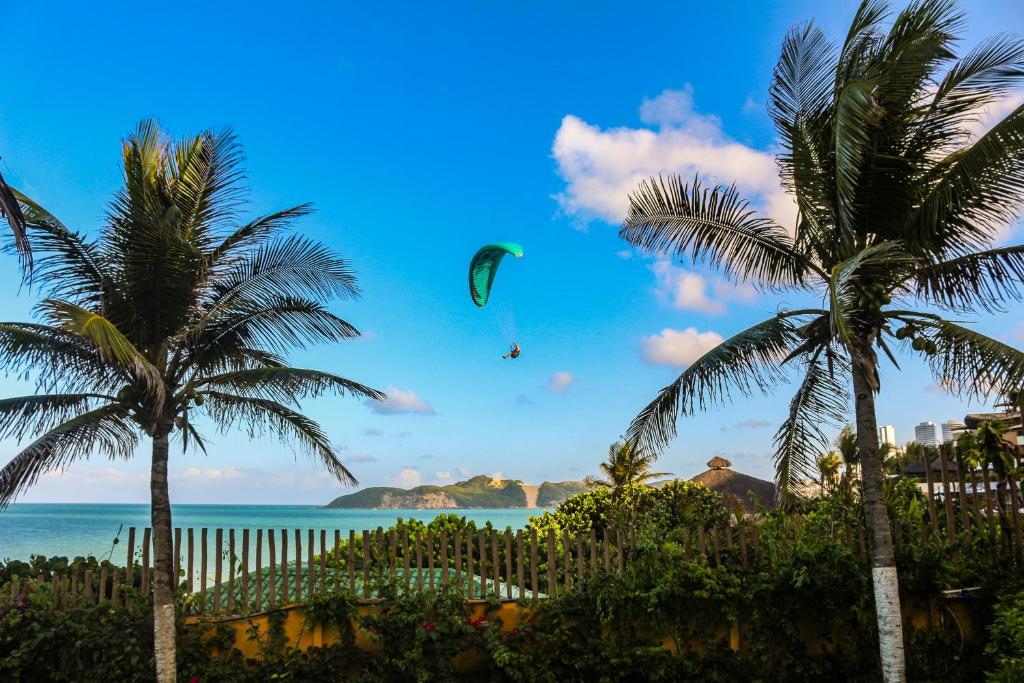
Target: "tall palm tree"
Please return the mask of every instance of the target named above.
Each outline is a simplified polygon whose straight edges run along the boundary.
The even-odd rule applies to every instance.
[[[143,121],[123,144],[124,186],[109,205],[101,234],[95,240],[71,231],[37,204],[21,199],[31,241],[38,254],[36,278],[48,297],[36,307],[37,321],[0,323],[0,364],[10,371],[34,371],[40,394],[0,400],[0,437],[35,438],[0,471],[0,506],[9,503],[44,472],[61,469],[95,451],[114,459],[131,458],[143,435],[151,440],[151,510],[154,535],[154,628],[158,680],[175,680],[174,615],[170,502],[167,479],[170,438],[180,434],[182,446],[206,447],[194,417],[203,415],[222,431],[239,425],[251,435],[270,433],[306,452],[342,482],[356,483],[320,425],[299,411],[301,399],[326,392],[380,398],[379,392],[329,372],[288,367],[283,354],[316,342],[337,342],[359,335],[354,327],[325,308],[333,297],[351,298],[358,294],[356,278],[348,263],[317,242],[283,233],[292,221],[311,212],[309,205],[301,205],[242,223],[241,151],[232,132],[204,132],[172,143],[153,121]]]
[[[730,391],[767,390],[795,376],[800,380],[787,417],[776,435],[776,474],[783,496],[793,496],[796,482],[813,477],[813,456],[828,443],[822,425],[843,423],[852,393],[879,632],[882,669],[885,681],[905,680],[898,583],[885,504],[874,401],[879,388],[879,351],[895,363],[894,347],[901,346],[925,358],[937,380],[954,392],[982,396],[1023,383],[1024,353],[935,313],[997,309],[1024,294],[1024,246],[992,247],[998,229],[1012,221],[1024,203],[1024,107],[1018,107],[980,136],[973,134],[979,112],[1020,85],[1024,77],[1024,43],[1004,35],[984,41],[958,61],[952,47],[964,19],[950,1],[924,0],[899,13],[886,32],[886,4],[865,0],[838,50],[813,23],[797,27],[786,36],[770,90],[770,111],[781,139],[780,176],[799,208],[792,232],[750,209],[734,187],[707,188],[679,177],[648,179],[634,191],[620,236],[648,252],[703,261],[735,279],[749,281],[769,291],[797,291],[820,296],[821,306],[782,311],[728,339],[693,363],[634,418],[626,437],[646,451],[658,451],[674,436],[676,419],[728,398]]]
[[[656,459],[656,455],[640,453],[627,442],[617,442],[609,445],[607,461],[600,464],[600,469],[606,478],[602,480],[594,480],[594,485],[617,489],[630,483],[644,484],[655,479],[672,475],[665,472],[651,472],[650,468]]]

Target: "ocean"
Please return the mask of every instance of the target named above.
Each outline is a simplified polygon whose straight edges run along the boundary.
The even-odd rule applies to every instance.
[[[150,525],[148,504],[24,504],[13,504],[0,512],[0,560],[28,560],[31,555],[64,556],[70,557],[92,555],[102,559],[112,551],[113,540],[121,527],[121,543],[113,552],[112,559],[118,564],[124,564],[127,528],[133,526],[141,529]],[[490,521],[496,528],[522,528],[531,516],[542,514],[543,509],[375,510],[353,509],[331,509],[309,506],[263,505],[173,505],[172,512],[174,526],[201,528],[215,529],[315,529],[340,530],[345,537],[349,530],[359,531],[391,526],[398,517],[428,522],[438,515],[451,512],[480,524]]]

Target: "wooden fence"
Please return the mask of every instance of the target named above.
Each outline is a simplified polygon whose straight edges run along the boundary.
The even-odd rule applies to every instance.
[[[315,596],[344,591],[362,601],[378,600],[382,590],[412,592],[447,585],[459,587],[468,598],[498,597],[504,599],[557,596],[597,572],[623,572],[636,544],[632,531],[621,529],[592,529],[586,533],[537,536],[536,532],[467,528],[463,530],[414,533],[402,525],[397,530],[349,531],[314,529],[174,529],[174,568],[191,614],[248,614],[306,601]],[[1020,486],[1012,476],[999,484],[990,470],[965,473],[948,467],[949,454],[943,449],[939,475],[925,467],[926,513],[917,521],[893,521],[893,535],[898,555],[910,547],[940,542],[949,544],[949,553],[980,547],[973,540],[987,540],[986,552],[999,552],[1008,561],[1024,567]],[[151,529],[128,528],[125,567],[102,566],[98,570],[54,575],[47,581],[55,605],[61,608],[78,604],[124,604],[126,591],[149,592],[153,578]],[[696,527],[682,534],[686,558],[698,562],[747,568],[759,562],[761,529],[755,519],[718,527]],[[865,530],[861,525],[846,523],[833,527],[833,538],[866,560]],[[11,596],[18,596],[22,586],[16,581],[11,584]]]

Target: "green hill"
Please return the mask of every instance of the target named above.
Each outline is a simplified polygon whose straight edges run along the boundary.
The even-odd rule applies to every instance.
[[[544,482],[540,486],[536,503],[538,507],[553,507],[563,502],[572,496],[582,492],[587,488],[585,483],[580,481],[565,481],[561,482]]]
[[[484,474],[467,480],[447,485],[423,485],[408,489],[392,487],[372,487],[336,498],[327,507],[331,508],[394,509],[403,508],[426,509],[471,508],[527,508],[527,497],[521,482],[517,480],[504,480],[496,481]],[[545,482],[539,486],[537,507],[545,507],[555,505],[585,488],[582,482]]]

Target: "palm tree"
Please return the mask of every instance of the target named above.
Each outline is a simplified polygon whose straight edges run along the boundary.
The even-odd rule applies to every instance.
[[[843,464],[843,460],[835,450],[824,454],[820,454],[816,459],[816,464],[819,474],[819,488],[822,496],[828,490],[832,489],[838,477],[840,468]]]
[[[109,205],[101,234],[95,241],[71,231],[36,203],[21,200],[33,247],[38,251],[36,278],[48,296],[36,308],[38,322],[0,323],[0,363],[10,371],[35,371],[40,394],[0,400],[0,437],[36,437],[0,471],[0,505],[8,504],[45,471],[60,470],[95,451],[114,459],[131,458],[142,436],[151,439],[151,505],[154,536],[154,626],[157,679],[175,681],[175,631],[170,508],[167,479],[170,437],[180,435],[182,446],[206,447],[194,417],[204,415],[222,431],[240,425],[252,436],[270,433],[306,452],[343,483],[356,483],[320,425],[300,412],[300,399],[332,392],[380,399],[381,393],[332,373],[288,367],[283,353],[316,342],[336,342],[357,336],[357,329],[324,308],[328,299],[357,296],[356,278],[348,263],[317,242],[283,233],[291,222],[311,212],[306,204],[241,223],[241,151],[231,131],[203,133],[171,143],[153,121],[143,121],[123,144],[124,186]]]
[[[607,461],[600,464],[600,469],[606,478],[602,480],[596,479],[591,481],[593,485],[616,489],[631,483],[644,484],[655,479],[672,475],[665,472],[651,472],[650,468],[657,456],[638,453],[629,443],[620,441],[609,445]]]
[[[787,417],[776,435],[776,476],[783,495],[792,499],[796,482],[813,477],[814,454],[828,446],[823,426],[845,422],[848,397],[853,394],[865,516],[868,527],[883,676],[886,681],[905,680],[898,584],[883,490],[875,408],[880,351],[895,364],[895,345],[924,356],[938,382],[956,393],[985,397],[1008,387],[1020,387],[1024,378],[1024,353],[934,313],[995,310],[1023,295],[1024,246],[992,247],[997,232],[1018,214],[1024,201],[1024,107],[1018,107],[980,136],[972,133],[979,112],[1024,81],[1024,44],[1006,35],[988,39],[957,61],[952,45],[964,21],[950,1],[924,0],[899,13],[886,33],[883,23],[888,12],[884,3],[864,0],[838,50],[813,23],[797,27],[786,36],[770,90],[770,111],[781,139],[780,174],[799,211],[791,232],[752,210],[733,187],[704,188],[700,181],[671,177],[646,180],[631,195],[621,237],[647,252],[702,261],[735,279],[750,281],[768,291],[795,291],[820,296],[821,306],[784,310],[724,341],[692,364],[634,418],[626,437],[646,451],[659,452],[675,434],[676,419],[727,399],[731,390],[767,390],[797,375],[799,384]]]
[[[849,491],[857,477],[857,470],[860,464],[858,442],[856,433],[850,425],[845,425],[836,438],[834,444],[836,448],[844,469],[840,484],[845,490]],[[888,451],[880,447],[880,459],[884,460]]]
[[[956,443],[957,452],[964,463],[972,470],[991,466],[996,476],[997,484],[997,497],[1001,507],[1013,502],[1008,496],[1007,488],[1009,481],[1009,476],[1015,468],[1016,454],[1016,447],[1004,438],[1009,428],[999,419],[982,421],[974,431],[961,434]],[[1001,518],[1001,522],[1005,523],[1005,519]]]

